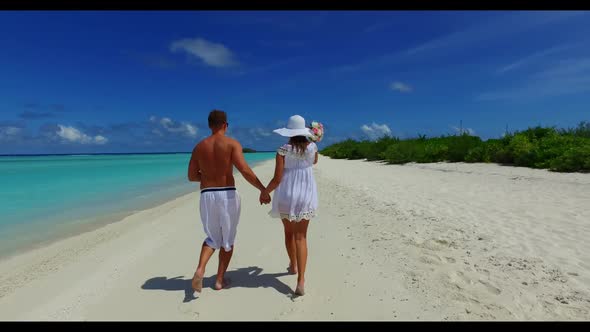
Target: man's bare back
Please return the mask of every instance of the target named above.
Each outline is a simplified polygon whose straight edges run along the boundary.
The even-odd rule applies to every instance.
[[[235,181],[233,175],[233,166],[235,166],[248,182],[262,192],[265,188],[248,165],[244,157],[241,144],[236,140],[225,136],[225,131],[214,131],[211,135],[196,145],[192,153],[188,171],[188,177],[190,181],[201,181],[200,188],[235,186]],[[264,200],[267,204],[270,200],[270,196],[266,195]]]
[[[228,137],[220,135],[213,135],[198,143],[193,151],[191,163],[195,163],[199,166],[198,170],[200,175],[200,188],[203,189],[211,187],[218,187],[235,186],[235,181],[233,175],[233,169],[232,154],[233,150],[237,148],[238,142]]]

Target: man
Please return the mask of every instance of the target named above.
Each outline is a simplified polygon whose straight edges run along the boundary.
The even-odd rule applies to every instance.
[[[224,275],[228,267],[232,255],[240,213],[240,196],[236,190],[233,174],[234,165],[247,181],[262,192],[266,189],[246,162],[239,142],[225,135],[228,125],[226,113],[219,110],[214,110],[209,114],[208,122],[212,134],[197,144],[193,150],[188,170],[189,181],[200,182],[201,195],[200,200],[200,214],[204,229],[207,237],[202,246],[198,266],[192,280],[192,287],[194,291],[201,292],[203,279],[206,265],[216,249],[219,249],[219,262],[217,276],[214,289],[219,290],[227,285]],[[270,196],[266,194],[260,198],[260,203],[270,203]]]

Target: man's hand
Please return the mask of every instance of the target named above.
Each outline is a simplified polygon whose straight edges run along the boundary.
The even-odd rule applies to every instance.
[[[193,150],[189,164],[188,171],[188,177],[189,181],[196,182],[200,182],[201,178],[200,167],[197,152],[197,150],[198,144]]]
[[[269,193],[265,190],[263,192],[262,190],[259,198],[260,204],[268,204],[271,202],[271,198]]]

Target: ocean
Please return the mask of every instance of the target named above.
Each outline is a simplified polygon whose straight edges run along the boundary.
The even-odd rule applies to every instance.
[[[0,156],[0,257],[5,257],[27,248],[38,246],[67,234],[74,234],[84,229],[96,227],[101,223],[116,221],[133,212],[144,209],[199,189],[199,184],[188,182],[187,171],[190,153],[178,154],[121,154],[87,155],[21,156]],[[251,167],[257,163],[274,158],[273,152],[246,153],[245,158]]]

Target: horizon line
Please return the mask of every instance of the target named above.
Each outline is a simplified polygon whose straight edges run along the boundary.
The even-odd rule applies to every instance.
[[[191,150],[186,152],[115,152],[93,153],[54,153],[32,154],[0,154],[0,157],[15,157],[36,156],[74,156],[79,155],[77,156],[90,155],[141,155],[164,154],[191,154]],[[246,152],[249,153],[259,153],[276,152],[274,151],[261,151],[257,150],[254,152]]]

